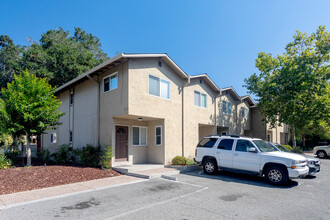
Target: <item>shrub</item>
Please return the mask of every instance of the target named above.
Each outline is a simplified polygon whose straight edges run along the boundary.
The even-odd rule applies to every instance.
[[[1,153],[0,156],[0,169],[5,169],[9,168],[12,164],[12,161],[5,156],[5,155]]]
[[[103,152],[101,157],[100,158],[99,166],[100,164],[102,168],[106,169],[110,169],[112,164],[112,159],[113,155],[112,146],[106,146]]]
[[[289,151],[292,151],[292,147],[289,145],[281,145],[284,147]]]
[[[92,145],[85,145],[87,146],[75,152],[77,152],[79,156],[80,161],[79,159],[81,165],[91,167],[95,167],[98,165],[100,157],[99,155],[100,151],[100,149],[98,146],[97,148]]]
[[[14,160],[18,160],[21,154],[22,153],[18,150],[13,150],[15,151],[7,151],[5,154],[6,157],[11,160],[14,161]]]
[[[303,150],[298,146],[294,147],[293,147],[291,151],[291,152],[295,153],[304,154]]]
[[[38,154],[39,158],[45,162],[49,162],[50,160],[50,153],[48,149],[44,150],[46,149],[41,148],[40,152],[38,152]]]
[[[183,156],[177,156],[173,158],[172,161],[172,165],[187,165],[187,159]]]
[[[187,165],[196,165],[197,164],[193,159],[187,158]]]
[[[75,152],[69,149],[67,145],[65,144],[61,146],[59,151],[52,154],[51,156],[55,158],[56,163],[61,164],[72,164],[76,161],[75,156]]]

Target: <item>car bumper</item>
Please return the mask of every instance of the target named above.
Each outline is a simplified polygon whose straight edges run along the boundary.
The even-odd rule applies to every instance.
[[[288,168],[288,172],[289,176],[290,179],[301,178],[307,176],[309,174],[309,170],[308,166],[306,166],[302,168],[291,169],[293,168]]]
[[[308,168],[309,166],[309,171],[308,175],[314,175],[320,173],[320,165],[309,165]]]
[[[197,161],[196,158],[193,158],[194,162],[198,164],[196,165],[200,165],[198,166],[202,165],[202,162],[201,161]]]

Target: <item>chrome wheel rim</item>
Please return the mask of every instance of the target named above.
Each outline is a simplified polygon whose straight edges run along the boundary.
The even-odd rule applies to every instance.
[[[214,164],[211,162],[207,162],[205,165],[205,170],[210,173],[212,173],[214,170]]]
[[[325,156],[324,152],[320,151],[318,154],[319,157],[323,158]]]
[[[280,171],[276,169],[271,170],[268,174],[268,178],[273,182],[280,182],[282,179],[282,175]]]

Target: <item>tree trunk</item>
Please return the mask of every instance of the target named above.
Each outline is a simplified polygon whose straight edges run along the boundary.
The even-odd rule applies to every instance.
[[[302,142],[304,148],[306,145],[306,134],[304,134],[303,133],[302,138],[303,144]]]
[[[291,124],[292,141],[293,147],[296,147],[296,142],[295,129],[294,124]]]
[[[31,153],[30,142],[29,138],[30,140],[30,136],[27,132],[26,137],[27,145],[26,143],[27,153],[27,165],[28,167],[31,166]]]

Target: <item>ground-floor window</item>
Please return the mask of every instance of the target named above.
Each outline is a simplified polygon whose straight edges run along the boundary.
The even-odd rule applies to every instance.
[[[162,145],[162,126],[156,126],[156,133],[155,131],[156,135],[156,145]]]
[[[147,127],[133,127],[133,134],[132,143],[133,141],[132,145],[135,146],[146,146],[147,144]]]
[[[56,133],[51,133],[50,136],[50,143],[56,143]]]

